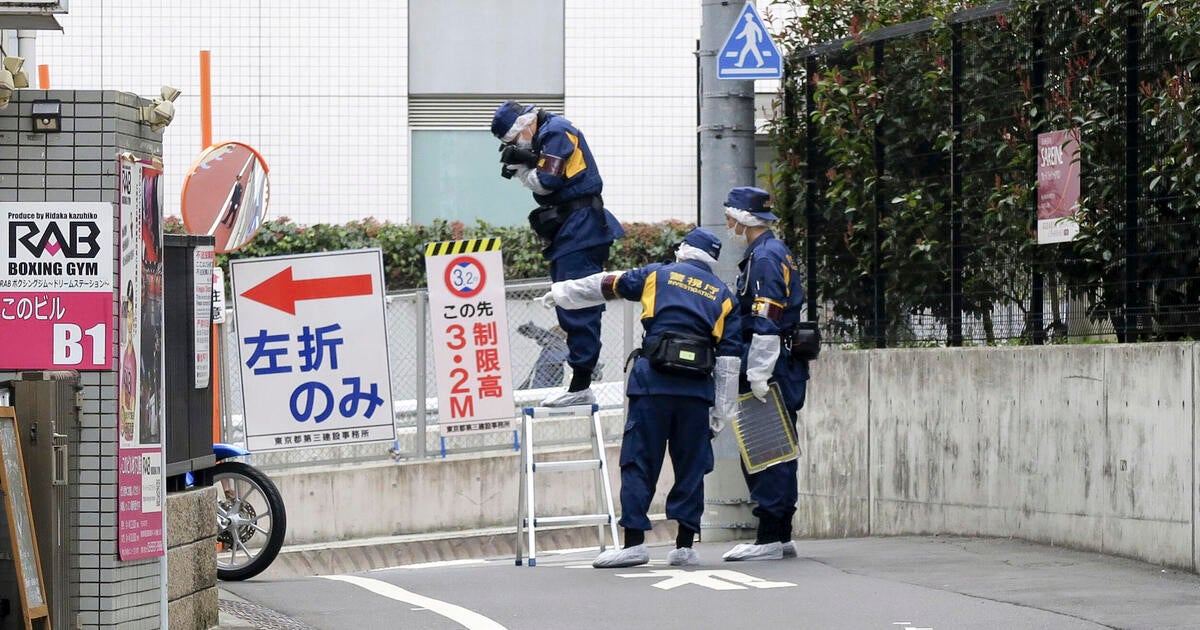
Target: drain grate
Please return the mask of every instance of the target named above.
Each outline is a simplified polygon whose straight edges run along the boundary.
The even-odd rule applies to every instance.
[[[219,612],[233,615],[246,622],[252,624],[258,630],[314,630],[313,628],[284,615],[262,606],[247,602],[241,602],[223,599],[219,601]]]

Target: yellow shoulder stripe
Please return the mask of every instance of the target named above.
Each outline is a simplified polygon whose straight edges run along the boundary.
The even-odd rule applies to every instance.
[[[713,337],[719,341],[723,338],[723,332],[727,316],[732,311],[733,303],[730,298],[726,298],[722,303],[721,313],[717,320],[712,332]]]
[[[566,135],[573,145],[574,149],[568,158],[564,167],[564,176],[569,179],[573,177],[587,168],[583,153],[579,148],[578,138],[574,134],[566,133]]]
[[[641,298],[641,302],[643,309],[642,318],[653,317],[655,310],[657,271],[646,276]]]

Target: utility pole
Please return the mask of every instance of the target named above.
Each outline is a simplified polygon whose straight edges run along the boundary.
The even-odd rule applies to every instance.
[[[747,186],[755,184],[755,165],[754,80],[717,79],[717,56],[741,13],[745,2],[737,0],[702,0],[702,22],[699,55],[700,74],[698,90],[700,113],[699,135],[700,191],[699,225],[712,231],[722,239],[724,252],[714,273],[732,285],[737,273],[738,251],[731,247],[725,234],[724,202],[729,189],[738,186]]]
[[[723,252],[713,273],[729,284],[734,285],[742,249],[732,246],[726,234],[724,204],[728,191],[734,187],[755,184],[754,145],[754,80],[718,79],[719,54],[745,7],[744,0],[702,0],[702,24],[699,51],[699,117],[700,203],[697,223],[722,238]],[[705,479],[706,508],[702,534],[705,541],[729,541],[753,535],[756,526],[746,485],[742,477],[740,452],[731,429],[725,429],[713,440],[714,470]]]

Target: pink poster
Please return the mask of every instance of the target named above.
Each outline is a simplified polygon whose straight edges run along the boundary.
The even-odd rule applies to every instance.
[[[1039,134],[1038,139],[1037,169],[1038,189],[1038,244],[1065,242],[1073,240],[1080,230],[1075,216],[1079,208],[1080,184],[1078,149],[1078,129],[1055,131]]]
[[[0,345],[0,370],[112,370],[114,246],[113,208],[109,202],[85,203],[0,203],[0,335],[6,342]]]
[[[163,421],[165,413],[162,376],[163,290],[160,167],[125,156],[119,160],[120,272],[121,301],[118,342],[118,552],[122,561],[162,556],[165,552],[164,503],[165,499]]]

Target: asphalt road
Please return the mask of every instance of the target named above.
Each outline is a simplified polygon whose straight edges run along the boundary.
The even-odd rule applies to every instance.
[[[731,544],[698,543],[699,567],[676,568],[665,565],[668,546],[651,547],[651,564],[629,569],[594,570],[589,565],[597,550],[540,553],[536,567],[515,566],[512,557],[415,565],[348,575],[222,583],[220,588],[245,601],[240,611],[257,610],[277,616],[271,623],[252,622],[241,627],[335,629],[539,629],[796,628],[865,630],[970,629],[1200,628],[1200,576],[1128,560],[1005,539],[946,537],[880,538],[798,541],[800,558],[766,562],[728,563],[719,558]]]

